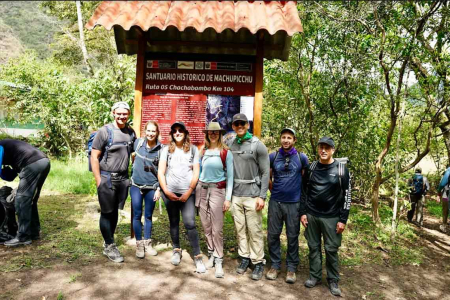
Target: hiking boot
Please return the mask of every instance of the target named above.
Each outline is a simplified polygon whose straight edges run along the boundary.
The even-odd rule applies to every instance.
[[[180,264],[182,256],[182,250],[179,248],[175,248],[172,255],[171,262],[173,265],[178,266]]]
[[[223,261],[223,259],[221,258],[214,258],[215,270],[215,277],[218,278],[222,278],[224,277],[224,273],[222,265]]]
[[[308,288],[312,288],[316,286],[317,285],[321,284],[321,280],[315,278],[311,276],[310,276],[308,280],[305,281],[304,286]]]
[[[249,258],[242,258],[239,266],[237,267],[236,272],[239,274],[244,274],[249,266],[250,260]]]
[[[274,280],[277,279],[278,276],[280,272],[280,270],[273,268],[271,268],[266,274],[266,279],[270,280]]]
[[[444,233],[448,232],[447,231],[447,225],[443,224],[442,223],[439,227],[440,231]]]
[[[205,266],[206,266],[206,269],[210,269],[214,267],[215,257],[214,259],[213,252],[208,252],[209,258]]]
[[[206,271],[205,265],[203,264],[202,255],[203,254],[198,254],[200,255],[194,256],[194,260],[196,267],[196,271],[194,272],[201,273],[205,273]]]
[[[257,263],[259,264],[256,264],[251,276],[252,279],[255,280],[259,280],[261,279],[263,275],[264,267],[262,263]]]
[[[136,257],[142,259],[145,257],[145,252],[144,241],[142,240],[137,240],[136,243]]]
[[[338,286],[338,282],[334,280],[330,280],[332,281],[329,281],[329,288],[332,295],[337,296],[341,296],[341,291]]]
[[[285,282],[288,283],[292,284],[296,282],[296,273],[291,271],[288,271],[286,277]]]
[[[149,254],[151,256],[155,256],[159,253],[152,247],[152,239],[146,239],[148,240],[144,240],[144,244],[145,252]]]
[[[115,243],[114,243],[107,245],[105,243],[104,247],[103,254],[108,257],[111,261],[118,263],[120,263],[124,261],[124,259],[121,255]]]
[[[23,240],[16,236],[15,238],[9,240],[4,242],[4,245],[10,247],[14,247],[24,245],[30,245],[32,243],[31,239],[27,239]]]

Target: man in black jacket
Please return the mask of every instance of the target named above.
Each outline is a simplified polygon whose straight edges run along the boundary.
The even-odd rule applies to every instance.
[[[341,292],[338,286],[339,276],[338,249],[341,245],[342,233],[345,228],[349,213],[351,202],[351,186],[349,173],[345,165],[332,158],[335,151],[335,145],[333,139],[329,137],[324,137],[320,139],[318,144],[319,160],[312,163],[308,169],[303,182],[300,209],[301,223],[306,228],[305,232],[305,236],[308,242],[309,252],[310,275],[308,280],[304,283],[306,287],[311,288],[321,283],[322,273],[321,237],[323,235],[326,258],[327,279],[331,293],[336,296],[340,296]]]

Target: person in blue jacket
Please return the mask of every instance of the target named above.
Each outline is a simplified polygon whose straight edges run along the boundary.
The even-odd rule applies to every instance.
[[[448,200],[450,187],[449,185],[450,167],[450,166],[447,166],[447,168],[439,184],[438,189],[438,193],[442,206],[443,221],[441,225],[440,226],[440,230],[445,233],[447,232],[448,223],[447,225],[449,210]]]

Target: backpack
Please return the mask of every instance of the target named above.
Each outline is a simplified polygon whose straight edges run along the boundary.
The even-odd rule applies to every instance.
[[[224,172],[226,172],[226,159],[228,151],[228,149],[223,148],[220,152],[220,156],[222,163]],[[200,160],[202,160],[203,156],[204,156],[207,149],[205,148],[203,148]]]
[[[423,175],[419,174],[415,174],[413,178],[412,186],[411,190],[411,194],[418,195],[419,195],[423,194],[424,190],[424,182]]]
[[[342,193],[344,192],[342,188],[342,178],[344,177],[345,173],[345,164],[346,166],[348,162],[349,164],[349,159],[346,157],[342,158],[333,158],[339,163],[337,164],[338,170],[338,175],[340,187]],[[308,184],[308,186],[312,177],[313,172],[316,167],[318,163],[318,161],[314,161],[310,166],[309,171],[310,169]]]
[[[139,151],[145,142],[146,141],[145,138],[140,138],[139,137],[137,146],[135,150],[135,154],[139,157],[145,161],[148,161],[152,164],[148,167],[150,167],[150,170],[155,177],[158,178],[157,171],[158,166],[160,157],[160,153],[163,145],[162,144],[159,150],[158,150],[156,158],[152,159],[146,157],[139,154]]]
[[[130,155],[131,151],[132,144],[135,138],[135,134],[134,130],[132,130],[130,143],[129,141],[128,143],[120,142],[114,143],[113,138],[114,137],[112,125],[110,124],[109,124],[105,126],[108,134],[107,143],[104,150],[99,158],[99,162],[100,161],[104,158],[106,164],[109,149],[114,145],[124,145],[128,146],[128,155],[129,153]],[[91,160],[92,145],[96,135],[97,135],[98,131],[93,131],[90,135],[88,140],[86,144],[86,153],[88,158],[89,170],[91,173],[92,171]],[[131,128],[128,126],[127,124],[127,128]]]
[[[0,243],[11,239],[15,237],[18,229],[18,225],[16,221],[15,214],[15,208],[14,203],[15,197],[15,193],[13,193],[13,189],[7,186],[0,187]]]
[[[246,151],[238,150],[229,150],[234,154],[252,154],[252,157],[256,163],[257,165],[258,163],[258,161],[256,157],[256,150],[259,139],[255,136],[254,135],[251,139],[251,143],[250,150],[244,150]],[[235,141],[235,137],[230,143],[230,145],[233,145]]]

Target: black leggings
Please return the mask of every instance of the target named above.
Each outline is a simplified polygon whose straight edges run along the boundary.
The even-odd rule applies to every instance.
[[[118,208],[116,208],[110,213],[101,213],[100,219],[99,224],[100,222],[100,229],[106,245],[108,245],[114,243],[114,233],[116,229],[118,221]]]
[[[184,225],[187,231],[188,237],[190,244],[193,249],[193,256],[200,254],[199,238],[198,233],[196,229],[195,218],[195,196],[193,193],[186,202],[174,201],[169,200],[163,193],[163,198],[167,209],[170,223],[170,232],[173,245],[173,248],[181,248],[180,244],[179,233],[180,211],[181,213]],[[177,196],[181,196],[180,194],[176,194]]]

